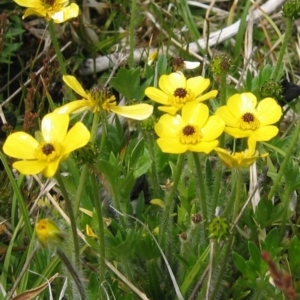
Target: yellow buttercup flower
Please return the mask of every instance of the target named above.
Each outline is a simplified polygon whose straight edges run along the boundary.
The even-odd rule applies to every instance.
[[[66,114],[51,113],[44,116],[41,123],[41,131],[42,139],[40,142],[27,133],[21,131],[13,133],[8,136],[3,146],[4,153],[10,156],[21,160],[13,163],[13,167],[23,174],[36,174],[42,172],[45,177],[50,177],[54,176],[58,168],[60,162],[67,158],[70,153],[75,150],[86,145],[90,138],[90,133],[83,123],[77,122],[68,132],[69,120],[69,116]]]
[[[248,149],[253,152],[255,150],[257,141],[268,141],[278,134],[278,128],[272,124],[276,123],[282,117],[282,109],[273,98],[266,98],[257,103],[257,98],[251,93],[244,93],[240,94],[235,94],[228,99],[226,106],[219,107],[216,112],[224,121],[226,123],[225,132],[230,135],[236,138],[248,138]]]
[[[69,4],[69,0],[13,0],[19,5],[27,8],[23,16],[23,19],[31,15],[36,15],[44,18],[48,21],[52,19],[56,23],[61,23],[73,18],[77,17],[79,12],[79,8],[77,4],[73,3]]]
[[[56,109],[55,112],[62,114],[63,113],[71,114],[74,113],[78,113],[86,110],[90,110],[94,112],[104,110],[115,113],[121,116],[132,119],[139,120],[143,120],[147,118],[152,114],[153,110],[153,106],[146,104],[140,104],[125,106],[118,106],[115,98],[113,95],[109,95],[108,91],[102,87],[95,87],[90,92],[86,92],[78,81],[74,76],[67,75],[63,77],[63,81],[78,94],[84,98],[82,99],[73,101]]]
[[[210,153],[218,144],[218,138],[224,130],[225,124],[220,116],[209,116],[209,109],[204,103],[198,103],[194,101],[186,104],[182,109],[182,115],[177,115],[175,116],[168,114],[163,115],[159,120],[155,126],[155,131],[159,137],[157,142],[162,151],[168,153],[183,153],[189,150],[195,152],[199,152]]]
[[[35,228],[36,235],[39,241],[43,247],[46,247],[50,245],[57,245],[64,241],[64,235],[59,228],[52,220],[48,219],[42,219],[36,223]]]
[[[228,150],[220,148],[218,148],[218,147],[214,149],[217,153],[220,158],[228,168],[246,168],[251,166],[257,159],[262,158],[268,156],[268,153],[266,153],[261,155],[260,156],[258,151],[251,152],[251,151],[247,149],[247,150],[240,152],[232,152]]]
[[[159,80],[159,89],[154,87],[150,87],[146,88],[145,93],[147,97],[156,102],[163,105],[158,107],[159,110],[172,114],[175,114],[186,104],[193,101],[200,102],[213,98],[217,96],[218,92],[217,90],[213,90],[205,94],[202,93],[208,88],[210,84],[210,80],[200,76],[195,77],[187,79],[182,72],[175,72],[168,75],[162,75]]]

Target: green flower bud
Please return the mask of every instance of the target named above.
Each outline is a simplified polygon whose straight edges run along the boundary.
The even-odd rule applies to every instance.
[[[230,226],[228,222],[225,218],[219,217],[214,217],[209,224],[207,229],[209,233],[209,238],[213,240],[217,240],[219,242],[225,239],[226,239],[230,232]]]
[[[288,18],[294,20],[299,19],[300,17],[300,0],[287,0],[283,5],[282,9],[283,11],[283,17]]]
[[[282,87],[280,83],[280,82],[271,79],[269,80],[263,84],[259,91],[260,98],[263,99],[269,97],[274,98],[278,101],[282,100]]]
[[[230,70],[231,64],[231,59],[225,54],[221,55],[220,55],[213,58],[210,65],[211,72],[215,75],[223,75],[227,74]]]
[[[151,115],[151,116],[146,119],[145,119],[141,121],[140,122],[140,128],[145,131],[153,131],[155,125],[157,121],[157,118],[155,116]]]

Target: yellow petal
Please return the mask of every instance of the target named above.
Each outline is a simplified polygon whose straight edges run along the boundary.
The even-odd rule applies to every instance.
[[[60,23],[64,22],[69,19],[77,17],[79,13],[79,8],[77,4],[73,3],[71,3],[71,5],[62,8],[58,11],[53,13],[49,13],[49,17],[56,23]]]
[[[32,161],[18,161],[13,163],[13,168],[17,169],[21,174],[30,175],[37,174],[41,172],[48,164],[46,161],[41,161],[36,160]]]
[[[180,109],[179,107],[171,106],[160,106],[157,108],[161,111],[168,113],[172,115],[175,115]]]
[[[256,142],[255,135],[253,134],[251,135],[250,135],[247,142],[248,144],[249,153],[253,154],[255,152],[256,146]]]
[[[221,135],[224,130],[225,126],[225,124],[221,117],[215,115],[210,117],[209,116],[208,120],[204,126],[201,130],[201,132],[203,135],[202,141],[208,142],[216,139]]]
[[[167,94],[166,94],[159,89],[152,87],[147,87],[145,91],[145,95],[152,100],[158,103],[165,105],[169,105],[171,103],[169,103]]]
[[[197,100],[195,101],[202,102],[209,99],[214,98],[217,96],[218,92],[217,90],[213,90],[209,92],[204,94],[205,95],[200,96],[195,99]]]
[[[207,154],[211,152],[218,144],[218,140],[212,140],[214,141],[203,142],[201,141],[200,143],[196,144],[189,144],[187,149],[193,152],[203,152]]]
[[[195,102],[197,101],[192,101],[183,106],[182,111],[182,118],[185,124],[191,124],[196,125],[201,129],[207,121],[209,116],[209,111],[208,107],[204,104],[200,103]]]
[[[248,137],[253,134],[253,131],[249,130],[242,130],[238,128],[228,127],[226,126],[224,130],[224,132],[225,132],[230,135],[236,138],[243,138]]]
[[[82,87],[81,85],[75,77],[70,75],[64,75],[63,77],[63,81],[72,89],[78,94],[84,98],[87,99],[89,99],[89,97],[88,95]]]
[[[159,80],[159,86],[161,90],[167,94],[174,94],[175,90],[178,88],[186,88],[186,79],[182,72],[175,72],[168,75],[162,75]]]
[[[169,138],[172,137],[177,137],[178,133],[185,125],[180,115],[173,116],[168,114],[164,114],[159,120],[156,124],[155,126],[155,130],[156,134],[160,137],[165,137]]]
[[[241,114],[238,118],[234,115],[231,112],[227,106],[221,106],[216,110],[215,115],[219,115],[222,118],[226,125],[230,126],[231,127],[238,127],[238,123],[239,119],[242,115]]]
[[[186,145],[180,143],[178,139],[176,138],[159,138],[157,141],[158,144],[162,152],[169,153],[178,154],[186,152],[188,150]]]
[[[66,135],[68,128],[69,122],[69,118],[68,114],[49,113],[43,117],[41,125],[41,130],[43,137],[46,142],[55,142],[62,143]]]
[[[143,120],[147,118],[152,114],[153,110],[153,106],[148,104],[137,104],[135,105],[125,106],[109,105],[109,110],[117,114],[127,118],[138,120]]]
[[[37,15],[37,16],[46,18],[46,11],[44,10],[38,10],[34,8],[30,8],[26,9],[22,18],[23,19],[24,19],[29,16],[32,15]]]
[[[187,82],[187,89],[190,89],[196,97],[197,96],[201,94],[207,89],[210,84],[210,80],[205,78],[201,76],[196,76],[198,77],[193,77],[188,79]]]
[[[69,153],[77,149],[86,145],[90,139],[90,132],[82,122],[77,122],[68,132],[62,144],[62,155],[68,154]]]
[[[217,153],[220,158],[223,162],[228,168],[232,168],[235,164],[235,160],[233,158],[230,154],[230,152],[224,149],[218,147],[214,149]]]
[[[25,7],[38,7],[39,5],[39,0],[14,0],[14,2],[15,2],[19,5]]]
[[[93,238],[97,238],[97,235],[96,235],[88,224],[86,224],[86,235]]]
[[[257,102],[256,96],[251,93],[243,93],[241,94],[236,94],[232,96],[228,99],[227,104],[228,108],[233,115],[237,118],[240,118],[240,116],[247,112],[254,112]]]
[[[37,147],[38,149],[39,144],[33,137],[28,134],[24,132],[15,132],[8,136],[3,146],[3,150],[5,154],[15,158],[24,159],[36,159],[35,154]]]
[[[154,205],[156,205],[162,208],[163,209],[165,208],[165,204],[163,200],[159,199],[153,199],[149,201],[151,202],[150,203]]]
[[[269,125],[271,126],[267,126],[261,127],[254,132],[255,137],[256,141],[268,141],[277,135],[279,131],[279,129],[275,126]]]
[[[74,114],[82,112],[86,110],[90,110],[93,109],[94,105],[91,104],[96,104],[91,101],[83,99],[81,100],[75,100],[68,103],[60,107],[59,107],[54,110],[55,113],[64,114]]]
[[[43,171],[43,173],[44,177],[49,178],[53,177],[56,173],[59,167],[59,164],[62,159],[67,157],[59,157],[59,158],[54,160],[47,164],[46,168]]]
[[[259,102],[259,103],[257,107],[258,117],[261,126],[270,125],[276,123],[281,118],[282,114],[282,109],[273,98],[266,98]]]

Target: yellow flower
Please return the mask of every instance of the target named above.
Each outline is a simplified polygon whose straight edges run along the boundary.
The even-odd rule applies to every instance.
[[[27,8],[23,16],[23,19],[31,15],[37,15],[45,18],[48,22],[51,18],[55,23],[61,23],[73,18],[77,17],[79,12],[79,8],[77,4],[73,3],[69,4],[69,0],[13,0],[19,5]]]
[[[159,80],[159,89],[154,87],[150,87],[146,88],[145,93],[147,97],[154,101],[164,105],[157,108],[160,110],[172,114],[176,114],[185,104],[193,101],[200,102],[207,100],[214,97],[218,94],[218,90],[213,90],[207,93],[202,95],[203,92],[207,89],[210,84],[210,80],[200,76],[195,77],[188,79],[180,72],[175,72],[168,75],[162,75]]]
[[[51,113],[44,116],[41,123],[42,142],[37,140],[25,132],[19,131],[8,136],[3,146],[4,153],[10,156],[22,160],[13,163],[13,167],[23,174],[36,174],[42,172],[45,177],[50,177],[54,176],[58,168],[60,162],[67,158],[70,153],[75,150],[86,145],[90,138],[90,132],[81,122],[77,122],[68,132],[69,120],[69,116],[66,114]]]
[[[267,153],[261,155],[260,156],[258,151],[255,151],[251,153],[251,151],[247,149],[247,150],[240,152],[232,152],[225,149],[219,148],[218,147],[214,149],[217,153],[220,158],[228,168],[237,168],[250,167],[257,159],[266,157],[269,154]]]
[[[97,238],[97,236],[92,229],[87,223],[86,225],[86,235],[89,237],[93,238]]]
[[[153,106],[146,104],[139,104],[127,106],[118,106],[115,99],[114,95],[109,95],[108,91],[102,87],[97,87],[93,88],[90,92],[86,92],[78,81],[74,76],[67,75],[63,77],[63,81],[78,94],[84,98],[82,99],[73,101],[56,109],[55,112],[62,114],[63,113],[71,114],[74,113],[78,113],[86,110],[99,111],[104,110],[115,113],[124,117],[133,119],[138,120],[143,120],[147,118],[152,114],[153,110]]]
[[[182,116],[178,115],[175,116],[168,114],[163,115],[155,126],[155,130],[159,138],[157,142],[162,151],[168,153],[183,153],[189,150],[195,152],[199,152],[210,153],[218,144],[218,138],[224,130],[225,124],[219,116],[213,116],[209,117],[209,109],[204,103],[198,103],[194,101],[187,104],[182,108]]]
[[[36,223],[35,227],[35,231],[38,239],[42,246],[45,247],[52,245],[59,244],[64,241],[64,235],[59,228],[52,220],[48,219],[41,219],[40,221]]]
[[[235,94],[228,99],[226,106],[219,107],[216,112],[224,121],[226,123],[225,132],[230,135],[236,138],[243,138],[248,137],[248,149],[253,152],[255,150],[257,141],[268,141],[275,136],[276,136],[279,130],[276,126],[272,125],[280,119],[282,115],[282,109],[273,98],[265,98],[257,104],[257,98],[251,93],[244,93],[240,94]]]

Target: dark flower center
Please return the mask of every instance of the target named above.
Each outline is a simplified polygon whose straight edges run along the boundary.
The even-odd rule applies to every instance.
[[[51,144],[45,144],[42,148],[42,152],[47,155],[50,155],[55,149],[53,145]]]
[[[177,88],[174,93],[174,95],[175,97],[184,98],[186,97],[187,93],[186,89],[182,88]]]
[[[245,113],[242,118],[244,122],[250,123],[254,121],[255,119],[254,115],[251,113]]]
[[[193,135],[195,132],[195,128],[193,126],[189,125],[188,125],[184,127],[183,130],[182,129],[184,135],[187,136]]]
[[[49,6],[53,6],[55,2],[55,0],[45,0],[45,3]]]

